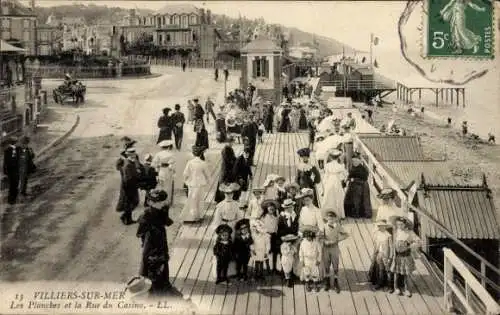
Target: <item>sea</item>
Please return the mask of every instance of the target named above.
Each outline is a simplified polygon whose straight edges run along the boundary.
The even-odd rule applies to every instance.
[[[464,85],[465,91],[465,108],[461,103],[459,107],[454,104],[439,104],[438,108],[435,107],[435,94],[431,91],[422,91],[422,104],[426,109],[437,114],[452,113],[455,119],[461,121],[465,120],[468,122],[470,131],[484,138],[491,132],[498,138],[500,137],[500,60],[498,55],[494,61],[485,61],[486,65],[485,68],[489,68],[488,73],[482,77],[471,81]],[[422,77],[413,66],[408,63],[399,51],[386,51],[382,53],[378,53],[376,58],[378,65],[376,72],[395,81],[410,81],[418,77]],[[456,62],[454,65],[455,72],[460,72],[461,68],[468,67],[467,62]],[[416,92],[413,96],[413,100],[418,99]],[[394,92],[390,99],[395,99],[396,94]],[[434,86],[429,80],[427,86]],[[497,41],[497,48],[499,43],[500,38]],[[500,52],[498,48],[495,51]]]

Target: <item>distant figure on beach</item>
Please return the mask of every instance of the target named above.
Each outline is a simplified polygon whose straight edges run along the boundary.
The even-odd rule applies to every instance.
[[[481,40],[481,37],[472,32],[466,25],[466,12],[467,6],[478,12],[484,12],[486,9],[475,4],[470,0],[450,0],[448,4],[439,12],[444,21],[448,22],[450,24],[451,36],[451,41],[452,45],[455,50],[455,53],[460,53],[465,49],[473,49],[473,54],[477,53],[479,44]]]
[[[467,121],[463,121],[462,124],[462,135],[465,136],[467,135],[468,131],[468,125]]]
[[[495,134],[494,136],[490,131],[488,134],[488,144],[496,144]]]

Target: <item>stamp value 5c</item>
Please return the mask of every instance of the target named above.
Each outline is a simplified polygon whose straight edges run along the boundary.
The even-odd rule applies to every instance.
[[[493,1],[489,0],[427,0],[427,19],[424,21],[426,30],[424,44],[426,48],[425,51],[427,57],[484,58],[494,58],[494,10]]]

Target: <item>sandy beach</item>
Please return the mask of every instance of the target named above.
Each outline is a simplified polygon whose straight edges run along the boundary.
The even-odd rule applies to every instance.
[[[409,134],[414,134],[419,135],[425,152],[428,157],[434,159],[441,159],[446,156],[452,168],[453,173],[458,174],[470,174],[475,179],[480,179],[483,172],[486,174],[488,185],[492,191],[497,212],[500,216],[500,145],[473,144],[463,139],[459,129],[454,127],[448,128],[444,120],[436,120],[426,115],[422,116],[413,117],[405,110],[401,108],[395,113],[390,105],[386,105],[382,108],[376,108],[373,116],[374,120],[374,125],[378,128],[392,119],[395,119],[397,125],[407,130]],[[449,112],[454,111],[448,107]]]

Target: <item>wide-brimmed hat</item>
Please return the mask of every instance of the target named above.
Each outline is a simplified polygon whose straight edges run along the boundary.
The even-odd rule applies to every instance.
[[[219,186],[219,190],[222,192],[227,193],[232,193],[239,190],[240,189],[240,185],[236,183],[229,183],[227,184],[222,184]]]
[[[250,228],[250,220],[245,218],[246,219],[242,219],[236,222],[235,226],[235,230],[240,230],[245,227]]]
[[[379,220],[375,222],[375,226],[378,227],[389,227],[391,226],[386,220],[382,219],[383,220]]]
[[[275,209],[279,209],[280,208],[280,204],[275,200],[271,199],[267,199],[267,200],[262,201],[261,206],[262,209],[267,209],[269,206],[273,206]]]
[[[133,147],[129,147],[131,148],[127,148],[124,152],[125,154],[132,155],[136,154],[136,149]]]
[[[220,234],[224,232],[228,232],[230,234],[232,233],[232,229],[229,225],[225,224],[222,224],[218,226],[215,231],[216,234]]]
[[[300,157],[309,157],[311,152],[312,151],[308,148],[302,148],[298,150],[297,153]]]
[[[337,213],[336,212],[333,208],[323,208],[325,209],[321,209],[322,216],[325,220],[326,219],[333,214],[335,216],[333,217],[338,217]]]
[[[328,154],[333,157],[340,157],[342,155],[342,151],[338,149],[332,149],[328,151]]]
[[[282,205],[282,208],[286,208],[295,206],[296,202],[291,199],[285,199]]]
[[[294,189],[296,189],[298,191],[300,190],[300,186],[296,183],[294,182],[290,182],[285,185],[285,190]]]
[[[395,194],[395,191],[393,189],[389,188],[385,188],[380,191],[380,192],[377,196],[378,198],[383,199],[390,199],[394,198]]]
[[[410,220],[409,218],[401,216],[390,216],[388,220],[394,227],[398,221],[403,222],[408,229],[412,229],[413,228],[413,224]]]
[[[128,291],[131,296],[138,296],[147,293],[150,289],[152,285],[152,281],[150,279],[140,276],[136,276],[132,278],[127,282],[126,291]]]
[[[263,187],[267,187],[271,181],[276,181],[276,179],[280,176],[276,174],[268,174],[263,184]]]
[[[298,236],[293,234],[288,234],[286,235],[281,237],[281,240],[284,242],[289,242],[294,241],[298,239]]]
[[[280,175],[278,175],[275,179],[274,181],[276,182],[282,180],[282,181],[286,181],[285,177],[284,177]]]
[[[158,143],[158,145],[159,147],[164,148],[169,147],[174,145],[174,141],[172,140],[164,140]]]
[[[309,188],[302,188],[299,193],[297,197],[296,195],[296,198],[300,198],[309,197],[313,198],[314,194],[314,193],[313,189]]]
[[[309,236],[307,235],[312,235],[314,237],[318,231],[318,228],[315,226],[309,225],[302,227],[302,235],[305,237]]]
[[[148,197],[149,201],[156,203],[165,201],[168,197],[168,193],[163,190],[159,189],[154,189],[149,192],[149,196]]]

